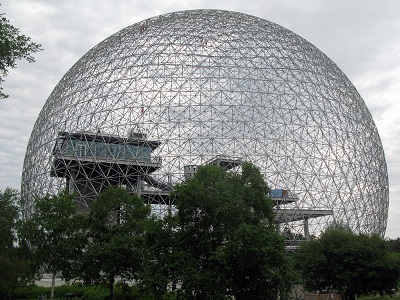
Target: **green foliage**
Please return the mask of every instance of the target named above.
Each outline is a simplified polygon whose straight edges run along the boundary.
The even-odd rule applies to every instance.
[[[80,283],[76,283],[74,284],[70,284],[59,286],[55,288],[55,299],[65,299],[64,295],[71,293],[75,294],[82,300],[109,300],[109,290],[103,286],[86,286]],[[115,285],[115,299],[122,300],[130,300],[134,299],[143,300],[154,300],[158,299],[165,300],[172,300],[176,299],[173,293],[166,293],[162,298],[157,298],[153,295],[148,293],[144,293],[135,286],[129,286],[119,283]],[[31,285],[21,286],[15,291],[12,298],[15,299],[37,299],[41,295],[45,295],[48,297],[50,293],[50,288],[42,287],[33,284]]]
[[[302,245],[300,251],[297,256],[297,265],[301,273],[304,283],[304,287],[308,290],[329,291],[336,290],[343,294],[346,298],[351,299],[357,294],[381,293],[382,292],[391,293],[393,288],[396,288],[400,275],[399,257],[391,253],[388,249],[385,242],[377,236],[357,235],[339,228],[332,228],[323,233],[320,238],[308,242]]]
[[[181,261],[176,251],[173,251],[174,247],[176,244],[176,231],[177,225],[176,218],[170,215],[166,215],[163,219],[151,219],[147,226],[145,237],[146,239],[147,257],[147,263],[144,268],[140,273],[139,279],[140,277],[139,285],[144,291],[149,291],[157,297],[157,299],[162,299],[166,292],[169,285],[174,286],[178,285],[178,279],[176,276],[177,270],[181,269]]]
[[[386,242],[390,250],[390,251],[398,253],[400,253],[400,238],[395,238],[397,239],[388,239]]]
[[[28,268],[24,260],[20,258],[18,254],[12,254],[8,253],[7,255],[2,253],[0,256],[0,299],[4,298],[11,295],[16,288],[24,283],[24,278],[28,272]]]
[[[143,288],[150,288],[160,295],[169,288],[176,290],[179,299],[225,299],[233,295],[236,299],[269,299],[276,298],[279,289],[284,296],[289,286],[288,277],[289,265],[286,258],[283,239],[274,231],[272,201],[267,195],[269,190],[257,168],[249,163],[243,163],[241,174],[227,172],[216,166],[208,166],[200,167],[192,179],[176,186],[172,195],[177,203],[177,214],[159,222],[147,234],[152,246],[155,263],[148,266],[147,273],[142,279],[144,284]],[[157,282],[151,280],[156,277]]]
[[[0,191],[0,298],[6,297],[12,294],[15,288],[22,283],[27,273],[27,266],[21,255],[21,252],[16,243],[16,238],[17,224],[19,216],[19,210],[17,205],[18,199],[18,194],[16,190],[8,188],[3,192]]]
[[[222,254],[220,258],[225,265],[225,273],[232,275],[231,286],[231,293],[237,299],[276,299],[279,290],[283,297],[288,291],[290,266],[283,245],[282,238],[277,235],[274,231],[262,224],[253,225],[242,223],[238,227],[234,235],[227,242],[224,246],[219,248]]]
[[[30,285],[26,285],[18,287],[13,294],[12,298],[17,299],[37,299],[41,295],[49,295],[50,293],[50,288],[42,287],[40,287],[35,284],[28,284]]]
[[[400,295],[390,295],[382,296],[378,295],[374,295],[372,296],[357,296],[357,300],[377,300],[381,299],[394,300],[400,299]]]
[[[37,198],[34,202],[35,208],[32,214],[21,224],[20,233],[21,243],[28,242],[30,246],[30,264],[33,271],[40,272],[47,272],[55,274],[61,271],[64,278],[68,279],[72,279],[74,271],[74,260],[81,255],[82,248],[85,242],[85,238],[82,234],[83,225],[83,216],[77,213],[74,195],[69,194],[68,191],[63,191],[59,195],[51,196],[46,196],[42,198]]]
[[[3,254],[9,251],[13,251],[16,238],[15,234],[16,226],[18,220],[19,212],[17,205],[18,197],[17,199],[18,194],[16,190],[9,188],[7,188],[4,192],[0,191],[0,245]]]
[[[87,288],[84,293],[81,297],[81,299],[86,300],[105,300],[109,299],[109,291],[106,287],[102,286],[94,286],[96,287]]]
[[[150,211],[150,207],[144,204],[142,199],[134,195],[130,195],[126,190],[116,187],[112,187],[104,191],[91,205],[87,227],[87,239],[89,242],[85,250],[81,263],[80,273],[79,277],[86,283],[91,284],[100,284],[109,283],[111,298],[113,294],[114,277],[118,276],[122,280],[132,280],[137,278],[137,273],[142,269],[146,255],[146,250],[144,240],[144,234],[146,223],[149,217]]]
[[[65,294],[75,294],[82,299],[95,300],[99,300],[108,299],[108,289],[103,287],[91,286],[85,286],[79,282],[74,284],[70,284],[58,286],[55,289],[55,298],[63,299]],[[35,284],[30,285],[22,286],[18,288],[15,292],[13,296],[14,299],[38,299],[42,295],[49,296],[51,292],[51,288],[39,286]]]
[[[3,77],[7,76],[9,68],[16,68],[16,64],[17,60],[25,59],[29,62],[34,62],[35,60],[32,54],[41,50],[41,45],[36,43],[32,42],[30,38],[20,33],[19,29],[10,24],[4,14],[0,14],[0,84],[4,81]],[[6,98],[9,96],[2,92],[2,88],[0,85],[0,98]]]

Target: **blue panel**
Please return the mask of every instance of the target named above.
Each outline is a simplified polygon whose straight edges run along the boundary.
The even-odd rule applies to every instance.
[[[271,189],[271,193],[270,194],[271,198],[283,198],[283,189]]]
[[[141,161],[150,162],[151,158],[151,148],[147,146],[143,146],[119,144],[106,143],[96,142],[89,142],[91,143],[69,139],[65,142],[65,148],[62,150],[63,154],[70,155],[74,155],[88,157],[93,157],[111,159],[117,159],[136,160]]]

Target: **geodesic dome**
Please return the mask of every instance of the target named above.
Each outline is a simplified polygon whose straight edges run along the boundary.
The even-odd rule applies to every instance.
[[[128,27],[104,40],[82,57],[65,75],[57,85],[46,102],[36,122],[27,148],[22,177],[22,196],[27,202],[26,212],[34,196],[57,192],[67,187],[77,192],[83,207],[107,185],[120,184],[140,193],[146,190],[162,198],[168,188],[183,180],[187,172],[222,157],[228,161],[248,160],[258,166],[271,188],[289,193],[294,200],[277,202],[277,210],[290,211],[281,222],[281,230],[294,236],[305,218],[310,234],[317,234],[333,221],[348,224],[355,232],[385,234],[388,209],[388,179],[385,159],[380,139],[370,113],[356,89],[336,65],[317,48],[294,33],[278,25],[256,17],[234,12],[211,10],[196,10],[167,14],[145,20]],[[312,211],[332,212],[313,216]]]

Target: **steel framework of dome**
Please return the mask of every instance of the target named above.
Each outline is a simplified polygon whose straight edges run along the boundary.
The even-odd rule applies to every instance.
[[[256,17],[234,12],[211,10],[196,10],[167,14],[145,20],[124,29],[95,46],[68,71],[51,93],[36,122],[27,148],[22,177],[22,196],[26,201],[25,213],[29,215],[33,198],[47,193],[56,193],[66,187],[78,194],[79,203],[83,209],[106,187],[115,184],[125,186],[162,210],[173,205],[168,196],[169,189],[192,174],[199,165],[213,163],[236,171],[244,159],[258,166],[272,190],[271,195],[275,202],[277,227],[290,239],[297,239],[300,234],[317,234],[333,221],[347,224],[357,232],[385,234],[388,209],[388,181],[386,163],[379,135],[370,113],[356,89],[336,65],[313,45],[283,27]]]

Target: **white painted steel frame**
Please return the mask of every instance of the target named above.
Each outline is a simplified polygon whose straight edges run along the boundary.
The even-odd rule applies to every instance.
[[[196,10],[167,14],[145,20],[124,29],[101,42],[80,59],[65,75],[53,90],[38,117],[27,148],[22,177],[22,196],[27,202],[26,212],[34,196],[57,192],[66,186],[65,178],[50,177],[53,156],[52,152],[58,132],[90,131],[126,137],[131,129],[146,133],[150,140],[162,142],[152,154],[162,158],[162,167],[152,174],[159,182],[175,184],[183,179],[184,165],[202,165],[218,155],[239,157],[257,164],[271,188],[287,188],[300,199],[286,205],[287,209],[333,210],[333,215],[308,220],[310,234],[316,234],[334,220],[348,224],[354,231],[384,235],[388,211],[388,177],[384,153],[378,132],[370,113],[356,89],[339,68],[323,53],[314,46],[294,33],[278,25],[256,17],[234,12],[211,10]],[[282,225],[282,232],[290,233],[301,232],[301,222],[289,222]]]

